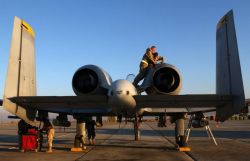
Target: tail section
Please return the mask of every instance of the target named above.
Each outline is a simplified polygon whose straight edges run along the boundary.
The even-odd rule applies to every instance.
[[[231,95],[233,98],[232,104],[228,105],[224,107],[217,108],[216,114],[218,119],[221,121],[224,121],[234,114],[240,113],[240,111],[244,108],[245,102],[244,88],[243,85],[241,69],[236,35],[234,22],[233,11],[231,10],[224,16],[220,20],[217,25],[216,40],[216,93],[220,95]]]
[[[17,105],[11,102],[8,98],[19,96],[36,96],[36,81],[35,66],[34,43],[34,33],[31,27],[25,22],[17,17],[15,16],[14,21],[11,44],[9,59],[7,74],[6,78],[4,94],[3,103],[3,107],[8,111],[24,120],[28,123],[33,124],[36,116],[36,110],[27,109]]]

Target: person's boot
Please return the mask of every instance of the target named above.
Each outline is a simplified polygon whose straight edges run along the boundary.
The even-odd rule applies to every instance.
[[[85,143],[81,143],[80,146],[82,149],[82,150],[86,150],[87,149],[85,145]]]
[[[45,152],[50,153],[54,152],[52,151],[52,147],[48,147],[47,151]]]
[[[82,145],[82,150],[86,150],[88,148],[84,145]]]
[[[89,145],[92,145],[92,140],[91,139],[87,140],[89,141]]]

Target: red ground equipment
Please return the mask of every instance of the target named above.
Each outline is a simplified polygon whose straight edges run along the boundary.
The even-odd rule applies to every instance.
[[[30,151],[35,150],[33,151],[37,152],[38,146],[38,130],[35,128],[30,128],[29,130],[28,128],[28,133],[27,133],[23,135],[22,136],[22,149],[25,151],[32,150]]]

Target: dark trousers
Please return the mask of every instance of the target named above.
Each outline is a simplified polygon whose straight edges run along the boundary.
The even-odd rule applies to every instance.
[[[90,140],[91,139],[95,139],[96,133],[95,135],[95,130],[91,129],[92,130],[88,130],[88,139]]]
[[[136,87],[141,80],[146,76],[148,69],[149,68],[144,68],[142,69],[141,69],[139,73],[135,78],[133,82],[133,85]]]
[[[19,150],[22,150],[22,135],[19,134],[18,137],[18,144]]]

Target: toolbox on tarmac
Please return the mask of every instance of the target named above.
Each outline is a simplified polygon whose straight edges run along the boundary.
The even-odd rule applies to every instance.
[[[22,135],[22,150],[27,151],[33,151],[37,152],[38,146],[38,130],[34,128],[30,128],[30,130],[29,128],[27,134]]]
[[[32,134],[30,135],[35,134],[33,135],[38,134],[38,130],[35,128],[29,128],[28,130],[28,134]]]

